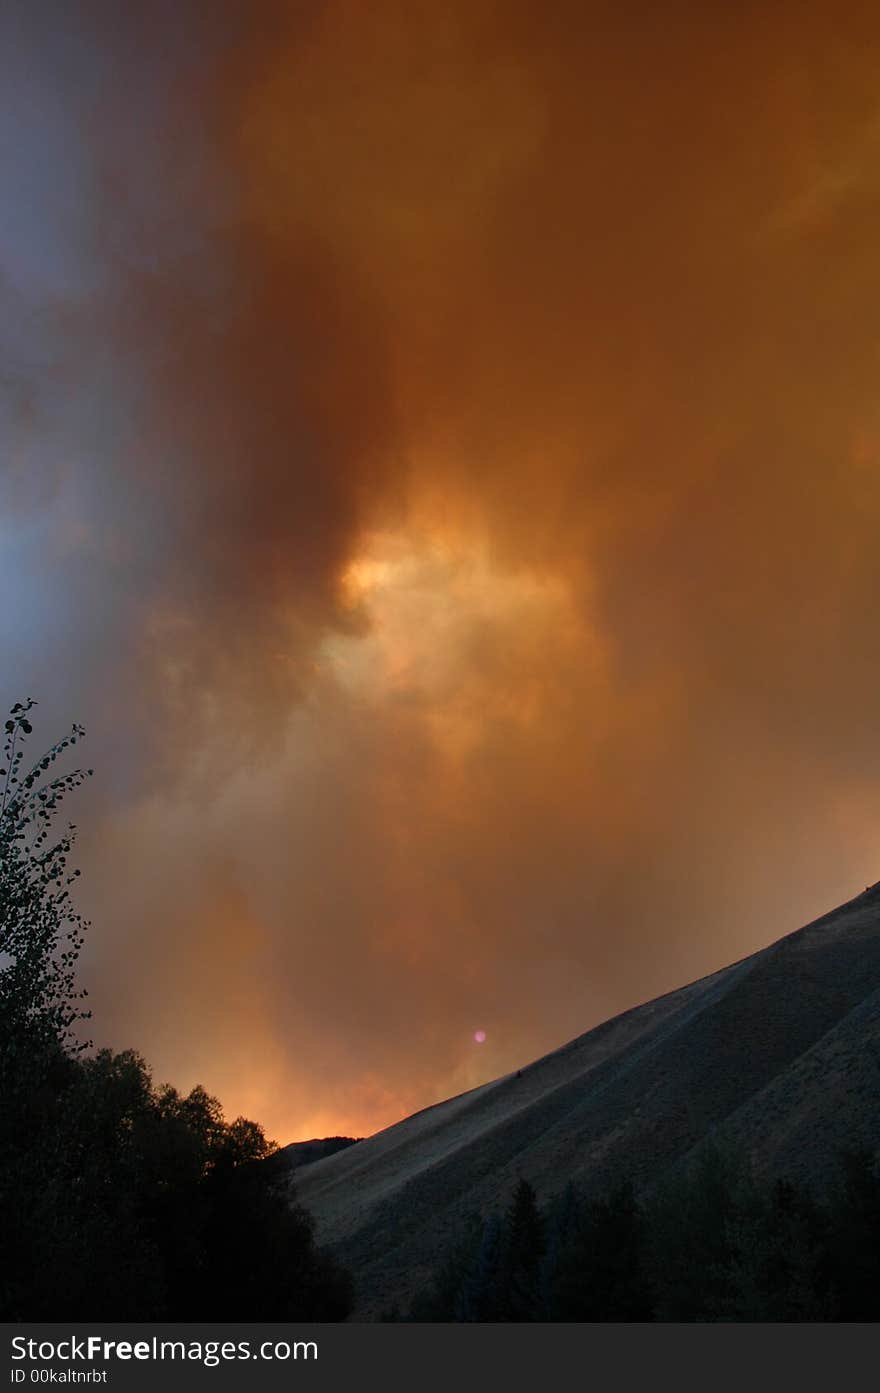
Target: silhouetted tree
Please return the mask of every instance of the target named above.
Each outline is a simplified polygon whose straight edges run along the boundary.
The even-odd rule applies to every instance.
[[[880,1321],[880,1167],[877,1154],[866,1147],[841,1153],[839,1180],[832,1190],[829,1204],[828,1273],[836,1304],[834,1318],[841,1321]]]
[[[729,1224],[730,1254],[724,1273],[727,1289],[718,1300],[717,1319],[747,1322],[763,1321],[782,1322],[828,1320],[832,1310],[822,1246],[826,1227],[807,1193],[789,1181],[779,1180],[768,1193],[754,1189]]]
[[[558,1255],[549,1285],[550,1318],[558,1321],[609,1322],[647,1321],[653,1318],[653,1299],[645,1268],[645,1225],[630,1182],[624,1182],[605,1197],[576,1208],[570,1203],[571,1222],[559,1239]]]
[[[728,1309],[732,1294],[732,1269],[735,1256],[734,1233],[744,1209],[751,1203],[750,1182],[741,1161],[714,1145],[705,1145],[686,1168],[665,1181],[653,1199],[650,1212],[648,1258],[650,1280],[657,1294],[656,1317],[660,1320],[683,1321],[715,1321]]]
[[[76,1021],[88,1015],[80,1004],[86,993],[76,986],[75,967],[87,925],[71,904],[70,887],[80,873],[68,864],[76,829],[72,823],[56,840],[52,840],[53,824],[64,798],[93,772],[78,770],[52,777],[52,767],[67,748],[75,745],[85,732],[77,725],[31,764],[25,760],[25,747],[32,730],[29,714],[36,703],[31,699],[14,705],[5,724],[0,784],[0,1080],[7,1069],[15,1071],[15,1057],[24,1055],[26,1043],[33,1059],[35,1045],[64,1047],[69,1051],[80,1049],[71,1032]]]
[[[516,1187],[502,1225],[498,1282],[498,1319],[506,1321],[535,1321],[543,1318],[541,1283],[541,1265],[545,1247],[544,1222],[538,1206],[536,1192],[527,1180],[521,1179]]]
[[[51,765],[84,734],[80,726],[29,767],[23,756],[33,702],[16,703],[6,724],[5,761],[0,777],[0,1231],[4,1237],[0,1271],[0,1320],[343,1319],[352,1307],[352,1288],[347,1274],[315,1247],[309,1216],[292,1202],[267,1161],[275,1149],[257,1124],[243,1117],[226,1124],[220,1104],[199,1085],[183,1096],[170,1086],[154,1087],[145,1061],[132,1050],[84,1057],[73,1026],[86,1015],[74,971],[86,925],[70,904],[69,889],[79,873],[68,864],[75,827],[53,841],[50,831],[60,803],[91,771],[51,777]]]
[[[418,1320],[494,1320],[590,1322],[650,1321],[755,1322],[875,1321],[880,1317],[880,1172],[877,1155],[867,1150],[843,1154],[839,1181],[818,1201],[807,1187],[784,1178],[760,1185],[742,1158],[713,1144],[663,1182],[647,1205],[640,1204],[630,1183],[622,1183],[603,1196],[584,1198],[571,1185],[543,1217],[531,1187],[520,1184],[501,1225],[491,1216],[441,1267],[442,1277],[418,1306]]]
[[[415,1322],[449,1322],[461,1319],[463,1293],[473,1270],[482,1241],[483,1224],[479,1217],[471,1215],[435,1270],[433,1277],[413,1300],[406,1319]]]
[[[452,1319],[463,1322],[491,1322],[500,1319],[502,1296],[502,1280],[503,1234],[502,1225],[497,1215],[491,1214],[483,1225],[478,1247],[471,1263],[461,1282]]]

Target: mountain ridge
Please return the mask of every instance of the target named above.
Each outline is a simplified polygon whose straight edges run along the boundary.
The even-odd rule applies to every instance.
[[[880,883],[764,948],[671,992],[632,1007],[516,1071],[418,1112],[349,1149],[313,1163],[296,1176],[296,1193],[316,1217],[318,1237],[352,1268],[361,1293],[357,1316],[370,1319],[392,1305],[406,1306],[427,1279],[436,1257],[475,1212],[484,1214],[504,1203],[519,1178],[528,1178],[543,1199],[551,1199],[570,1182],[595,1193],[626,1173],[639,1191],[648,1192],[710,1136],[744,1150],[759,1174],[792,1173],[811,1181],[828,1177],[840,1146],[880,1142]]]

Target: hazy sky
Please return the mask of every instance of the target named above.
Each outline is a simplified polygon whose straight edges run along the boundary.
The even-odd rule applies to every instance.
[[[94,919],[82,965],[96,1042],[141,1049],[160,1079],[203,1084],[279,1138],[365,1132],[533,1058],[616,1012],[764,946],[880,876],[880,18],[871,4],[535,4],[533,0],[398,0],[261,3],[5,0],[0,19],[0,561],[4,699],[37,696],[43,740],[82,720],[96,777],[80,798],[82,906]]]

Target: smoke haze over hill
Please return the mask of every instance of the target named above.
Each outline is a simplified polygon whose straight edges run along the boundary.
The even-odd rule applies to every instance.
[[[95,920],[82,966],[100,1039],[136,1042],[162,1076],[204,1084],[280,1138],[363,1133],[534,1058],[602,1019],[758,948],[876,878],[880,795],[877,626],[880,429],[877,402],[880,21],[864,6],[635,7],[477,3],[126,4],[10,0],[0,18],[2,447],[0,460],[4,686],[10,702],[34,693],[47,740],[74,718],[86,724],[96,776],[82,812],[83,906]]]

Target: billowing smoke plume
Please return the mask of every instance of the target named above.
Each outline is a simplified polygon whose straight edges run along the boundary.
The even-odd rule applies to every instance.
[[[82,973],[92,988],[95,1037],[141,1048],[164,1078],[203,1083],[280,1135],[366,1130],[527,1059],[617,1010],[751,951],[876,878],[880,422],[877,371],[880,106],[875,79],[880,22],[811,5],[715,9],[479,3],[22,4],[5,7],[0,79],[2,238],[4,689],[41,698],[46,738],[74,718],[88,726],[96,778],[83,814],[84,905],[95,919]]]

